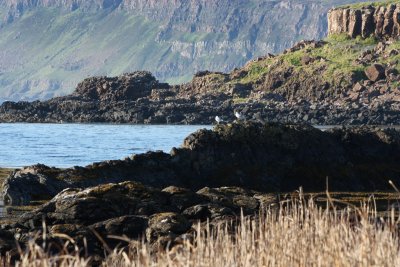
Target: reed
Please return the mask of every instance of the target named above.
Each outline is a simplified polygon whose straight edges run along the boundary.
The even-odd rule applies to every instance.
[[[399,219],[396,211],[393,207],[385,218],[379,216],[373,198],[357,207],[349,204],[344,208],[337,208],[335,200],[328,195],[325,205],[317,205],[313,198],[307,199],[301,196],[281,203],[279,209],[265,209],[257,216],[247,217],[241,216],[239,224],[225,223],[213,228],[196,226],[196,236],[193,242],[185,241],[180,245],[153,254],[149,243],[132,241],[129,249],[115,250],[109,253],[103,262],[102,266],[211,266],[230,266],[245,267],[268,266],[400,266],[399,235]],[[83,256],[84,248],[75,247],[75,253],[66,253],[67,249],[56,255],[52,255],[47,252],[39,245],[32,241],[25,251],[20,251],[20,259],[16,262],[16,266],[90,266],[92,258]],[[65,248],[73,244],[73,240],[65,237]],[[5,257],[2,262],[10,261]]]

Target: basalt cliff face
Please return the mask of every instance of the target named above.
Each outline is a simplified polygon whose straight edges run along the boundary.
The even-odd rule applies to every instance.
[[[322,38],[327,31],[326,14],[330,6],[354,2],[354,0],[312,1],[286,0],[282,1],[242,0],[199,0],[195,1],[175,0],[88,0],[2,0],[0,4],[0,100],[21,100],[44,99],[71,93],[79,81],[89,76],[107,75],[114,76],[137,70],[150,70],[159,80],[176,83],[189,80],[195,72],[207,69],[214,71],[229,71],[242,65],[250,59],[270,53],[280,52],[302,39]]]
[[[360,36],[366,38],[371,36],[379,38],[383,38],[387,39],[392,38],[398,38],[400,35],[400,3],[395,3],[391,4],[382,4],[377,6],[369,5],[361,7],[344,7],[330,10],[328,14],[328,32],[330,35],[335,34],[340,34],[345,33],[352,37]]]

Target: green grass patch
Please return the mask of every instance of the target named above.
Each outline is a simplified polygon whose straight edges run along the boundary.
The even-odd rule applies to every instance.
[[[296,77],[301,76],[318,74],[322,79],[331,84],[344,87],[349,85],[354,79],[359,80],[365,78],[364,72],[365,67],[356,63],[356,59],[360,56],[363,51],[374,48],[378,41],[374,38],[357,38],[353,39],[345,34],[333,35],[325,39],[326,44],[319,48],[315,48],[307,46],[300,50],[279,55],[274,58],[250,63],[245,69],[248,71],[248,75],[234,82],[247,83],[253,83],[261,79],[270,71],[279,71],[280,69],[291,68],[298,74]],[[307,65],[303,65],[302,60],[305,56],[311,57],[312,62]],[[399,45],[398,42],[392,45],[395,46]]]
[[[363,7],[369,6],[370,5],[376,7],[386,6],[390,4],[396,4],[400,3],[400,0],[388,0],[388,1],[370,2],[364,2],[353,4],[348,5],[350,4],[340,6],[340,8],[346,8],[359,9]]]
[[[270,59],[260,61],[256,62],[249,63],[251,64],[248,67],[248,72],[246,76],[234,82],[238,82],[244,84],[250,83],[254,82],[258,80],[263,76],[267,74],[269,70],[269,65],[274,60]]]
[[[241,98],[237,97],[239,98],[233,98],[233,102],[236,104],[245,103],[250,99],[246,98]]]

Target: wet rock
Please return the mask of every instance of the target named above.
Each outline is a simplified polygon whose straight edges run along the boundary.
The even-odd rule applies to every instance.
[[[12,173],[3,186],[3,192],[4,203],[7,205],[28,205],[31,201],[39,199],[45,199],[53,196],[66,187],[67,182],[55,180],[50,173],[54,170],[44,165],[37,165],[31,167],[25,168],[19,171]]]

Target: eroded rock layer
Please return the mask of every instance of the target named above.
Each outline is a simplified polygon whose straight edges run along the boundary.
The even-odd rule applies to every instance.
[[[352,37],[361,36],[365,38],[372,36],[379,38],[398,38],[400,34],[400,3],[398,4],[392,4],[377,6],[370,5],[359,8],[338,8],[330,10],[328,14],[328,35],[345,33]]]

